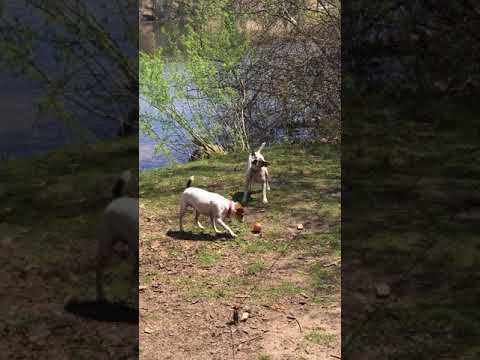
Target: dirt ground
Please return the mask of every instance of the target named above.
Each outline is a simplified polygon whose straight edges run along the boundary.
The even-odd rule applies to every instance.
[[[67,311],[65,306],[73,301],[89,303],[95,300],[95,269],[96,241],[95,230],[102,212],[110,200],[112,183],[124,169],[136,164],[137,138],[120,141],[57,151],[37,159],[14,160],[4,164],[0,172],[0,263],[3,276],[0,285],[0,337],[0,359],[134,359],[138,357],[138,322],[113,322],[99,321]],[[123,260],[129,255],[119,246],[106,274],[108,296],[112,302],[126,302],[135,311],[137,292],[131,287],[129,262]],[[77,164],[77,172],[71,170],[71,163]],[[108,159],[110,167],[104,166]]]

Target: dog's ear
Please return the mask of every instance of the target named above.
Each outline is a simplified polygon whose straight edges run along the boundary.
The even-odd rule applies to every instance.
[[[251,155],[253,157],[255,157],[256,156],[255,151],[252,150]]]
[[[266,167],[270,165],[270,162],[264,161],[262,161],[262,165],[260,166],[265,167]]]
[[[234,207],[235,211],[240,215],[243,215],[244,213],[244,209],[241,204],[242,203],[236,202],[235,201]]]

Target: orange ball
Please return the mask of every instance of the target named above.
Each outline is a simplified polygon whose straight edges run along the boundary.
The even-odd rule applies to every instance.
[[[253,232],[256,233],[261,233],[262,229],[262,225],[259,223],[255,223],[253,226]]]

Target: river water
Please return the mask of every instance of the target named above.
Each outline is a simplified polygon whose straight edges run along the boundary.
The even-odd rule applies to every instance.
[[[115,137],[119,128],[119,120],[113,115],[122,112],[123,103],[112,101],[111,108],[103,109],[110,117],[95,115],[90,112],[78,112],[78,107],[74,109],[65,104],[67,112],[72,112],[74,127],[67,125],[50,112],[40,116],[38,112],[39,103],[45,95],[45,87],[24,73],[5,66],[0,69],[0,108],[2,115],[0,123],[0,158],[26,157],[44,153],[74,143],[94,142]],[[32,44],[32,60],[54,81],[60,81],[65,72],[75,67],[77,71],[70,79],[72,85],[80,87],[94,82],[81,70],[86,68],[75,63],[69,67],[65,63],[54,61],[54,51],[57,47],[56,42],[44,39],[67,36],[62,27],[52,22],[45,22],[44,17],[38,12],[26,7],[24,1],[6,0],[2,2],[2,19],[11,22],[18,18],[20,25],[37,34],[43,35],[40,41],[35,40]],[[82,3],[117,43],[123,54],[131,59],[135,59],[138,51],[135,45],[127,36],[129,30],[125,25],[125,21],[136,25],[136,18],[123,18],[124,14],[118,12],[118,4],[124,4],[126,0],[122,0],[118,3],[104,0],[86,0]],[[93,61],[101,62],[101,54],[87,57],[89,67]],[[89,94],[79,92],[76,100],[84,104]],[[111,71],[111,79],[104,80],[107,87],[116,82],[115,73]]]
[[[161,21],[163,22],[140,22],[139,37],[139,50],[148,53],[152,53],[159,48],[165,48],[167,44],[167,40],[165,33],[173,34],[182,32],[181,28],[177,23]],[[139,137],[139,157],[140,159],[139,164],[140,170],[156,168],[167,165],[169,162],[165,156],[155,151],[155,141],[140,132]],[[140,113],[147,113],[154,116],[157,120],[157,124],[152,126],[156,131],[160,132],[159,124],[161,120],[162,115],[148,104],[148,100],[140,95]],[[183,162],[188,160],[188,155],[174,152],[172,155],[176,161]],[[177,102],[176,106],[181,108],[182,112],[188,117],[188,108]],[[183,65],[176,63],[177,67]],[[169,71],[167,66],[166,71]],[[168,57],[168,53],[165,55]]]

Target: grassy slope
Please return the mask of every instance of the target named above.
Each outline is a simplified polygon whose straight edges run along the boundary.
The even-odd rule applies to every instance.
[[[225,301],[230,304],[236,302],[258,305],[287,303],[301,294],[308,297],[308,304],[339,303],[340,267],[324,265],[340,259],[340,158],[338,148],[321,145],[308,150],[293,146],[268,146],[264,151],[267,160],[271,162],[272,190],[268,195],[269,203],[264,206],[260,201],[261,195],[259,191],[253,194],[248,204],[245,222],[241,224],[232,220],[232,228],[239,236],[236,240],[215,239],[213,230],[205,218],[200,218],[206,228],[202,237],[200,229],[193,225],[193,216],[190,211],[185,220],[186,230],[194,232],[180,241],[167,235],[168,231],[178,231],[178,205],[179,197],[189,176],[195,175],[195,185],[234,199],[241,198],[244,180],[246,153],[235,154],[142,172],[140,176],[141,220],[141,258],[140,281],[143,286],[153,289],[161,287],[160,294],[149,293],[141,300],[142,322],[153,323],[158,315],[153,309],[157,304],[148,305],[150,296],[160,297],[159,302],[167,303],[167,297],[176,297],[172,302],[182,302],[197,301],[213,308],[220,302]],[[250,230],[253,223],[258,221],[263,224],[264,232],[262,237],[252,234]],[[148,355],[153,349],[148,337],[140,340]],[[247,301],[238,301],[238,297],[245,294],[250,295]],[[305,228],[302,232],[295,228],[298,223],[304,224]],[[318,339],[319,335],[311,337],[305,335],[305,339]],[[168,319],[163,319],[163,324],[168,327]],[[185,347],[195,350],[193,344]],[[188,240],[189,236],[198,240]],[[320,330],[312,328],[313,333]]]
[[[108,345],[124,343],[116,349],[122,354],[132,354],[131,337],[135,335],[135,326],[103,324],[72,317],[63,310],[64,300],[69,297],[93,298],[95,293],[95,280],[94,267],[96,247],[95,230],[98,223],[99,215],[110,200],[112,183],[123,170],[137,164],[137,138],[88,146],[67,148],[36,159],[14,160],[3,163],[0,175],[0,249],[0,264],[7,277],[2,286],[1,307],[8,310],[2,313],[0,330],[17,346],[8,349],[0,348],[0,352],[5,356],[9,354],[27,358],[32,349],[38,351],[36,358],[54,358],[60,354],[67,356],[78,353],[78,349],[86,344],[105,358]],[[109,275],[109,294],[114,299],[125,300],[128,293],[127,281],[119,280],[130,276],[128,265],[116,255],[110,269],[115,269],[116,275]],[[118,339],[109,338],[106,333],[99,336],[97,332],[102,327],[107,333],[118,334]],[[74,169],[70,164],[78,164]]]
[[[343,253],[348,262],[343,264],[342,286],[344,317],[343,326],[350,330],[342,344],[352,357],[383,358],[394,353],[400,358],[478,358],[480,353],[478,342],[480,331],[480,317],[477,310],[479,293],[475,275],[480,259],[477,233],[479,214],[480,193],[477,188],[480,169],[478,162],[478,124],[478,103],[453,104],[446,99],[432,103],[415,101],[410,110],[403,102],[391,105],[380,95],[377,103],[369,99],[359,107],[344,106],[344,115],[349,126],[344,128],[342,164],[356,176],[345,176],[343,215],[348,220],[343,228]],[[376,299],[374,285],[379,282],[390,284],[392,296],[382,300]],[[411,119],[412,114],[417,114],[417,119]],[[367,316],[374,321],[364,321]],[[387,103],[390,111],[384,111]],[[379,351],[378,343],[384,344]]]

